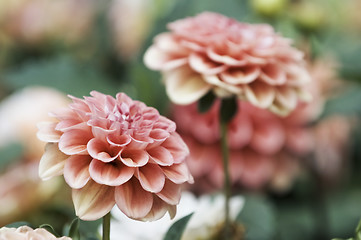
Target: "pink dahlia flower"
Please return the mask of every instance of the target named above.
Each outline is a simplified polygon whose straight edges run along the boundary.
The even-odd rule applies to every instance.
[[[185,105],[195,102],[211,90],[220,97],[235,95],[241,99],[246,100],[258,107],[270,110],[280,115],[286,115],[295,108],[299,99],[307,101],[310,97],[304,86],[310,79],[303,60],[303,54],[291,46],[291,41],[274,32],[271,26],[263,24],[251,24],[241,23],[216,13],[205,12],[195,17],[179,20],[169,24],[168,28],[171,32],[161,34],[156,37],[153,44],[146,52],[144,58],[145,63],[150,69],[159,70],[163,73],[167,94],[174,103]]]
[[[67,237],[62,237],[58,238],[53,235],[46,230],[42,228],[35,229],[35,230],[27,226],[22,226],[18,228],[10,228],[4,227],[0,228],[0,239],[3,240],[34,240],[32,239],[41,240],[57,240],[55,239],[64,240],[71,240],[71,238]]]
[[[146,106],[143,102],[134,101],[123,93],[117,94],[116,98],[93,91],[90,97],[79,98],[71,97],[73,101],[68,108],[57,111],[52,114],[58,122],[41,123],[39,127],[38,137],[42,140],[48,142],[46,149],[39,166],[39,175],[44,179],[63,174],[66,182],[73,190],[72,194],[77,216],[84,220],[92,220],[100,218],[110,211],[115,203],[124,214],[133,219],[148,221],[160,218],[168,211],[171,217],[175,215],[176,207],[180,199],[181,184],[185,182],[192,182],[193,180],[184,161],[189,152],[187,147],[179,135],[175,132],[176,128],[175,123],[160,115],[156,109]]]

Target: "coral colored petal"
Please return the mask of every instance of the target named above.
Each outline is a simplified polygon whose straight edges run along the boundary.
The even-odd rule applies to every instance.
[[[165,176],[162,170],[158,165],[150,163],[146,165],[137,169],[137,175],[136,175],[141,185],[146,191],[155,193],[159,192],[163,189],[165,182]]]
[[[178,57],[164,51],[155,46],[152,46],[145,52],[144,57],[144,62],[147,67],[153,70],[169,70],[177,68],[182,66],[186,64],[188,60],[187,60],[186,56]]]
[[[165,148],[161,146],[159,146],[147,150],[147,151],[150,156],[151,160],[153,160],[153,161],[161,166],[168,166],[173,164],[174,162],[174,160],[172,154]]]
[[[246,99],[254,105],[261,108],[267,108],[271,106],[273,101],[274,101],[275,95],[275,89],[267,84],[258,82],[254,82],[253,84],[247,85],[244,86],[244,91]]]
[[[158,193],[155,194],[162,199],[162,200],[171,205],[176,205],[179,203],[181,196],[181,186],[170,181],[171,180],[166,180],[164,187],[162,191]]]
[[[167,178],[173,182],[177,184],[181,184],[188,181],[191,183],[193,183],[193,179],[191,175],[185,162],[181,162],[183,163],[171,165],[173,166],[162,167],[162,169]]]
[[[112,209],[115,204],[114,189],[116,188],[109,186],[101,185],[93,181],[89,181],[83,188],[79,189],[73,189],[72,194],[73,201],[76,214],[80,219],[88,221],[93,221],[99,219],[108,213]]]
[[[174,161],[174,163],[179,163],[183,161],[189,154],[189,150],[187,146],[184,142],[183,140],[178,133],[174,132],[173,132],[170,137],[166,139],[161,146],[165,148],[172,154]]]
[[[246,146],[250,141],[252,137],[253,133],[253,128],[252,121],[246,112],[241,108],[240,113],[235,116],[235,117],[228,126],[228,137],[229,147],[232,149],[240,149]]]
[[[165,202],[155,195],[153,195],[153,203],[151,211],[141,220],[146,221],[154,221],[159,219],[163,217],[166,213],[168,211],[169,205],[165,203]]]
[[[68,155],[81,154],[87,154],[87,144],[88,142],[92,137],[90,130],[91,129],[73,129],[64,133],[61,137],[59,143],[59,149],[64,153]]]
[[[64,171],[64,178],[67,183],[70,187],[74,189],[78,189],[83,187],[86,185],[90,178],[89,169],[89,165],[92,159],[90,156],[86,155],[71,155],[67,160],[65,164]]]
[[[126,182],[133,176],[134,172],[134,168],[131,168],[126,166],[119,160],[115,160],[109,163],[105,163],[105,162],[94,159],[90,164],[89,170],[91,178],[98,183],[101,184],[112,186],[118,186]]]
[[[125,146],[131,142],[131,137],[128,135],[121,135],[115,134],[111,134],[107,136],[107,141],[109,144],[121,147]]]
[[[121,151],[120,158],[122,162],[126,165],[130,167],[139,167],[143,166],[148,163],[149,157],[149,156],[146,151],[143,150],[131,149],[126,148]]]
[[[192,71],[187,67],[182,67],[166,73],[165,78],[166,90],[169,97],[174,103],[181,104],[189,104],[198,100],[204,95],[211,89],[211,85],[204,81],[203,77],[199,74]]]
[[[189,64],[192,69],[199,73],[204,74],[209,74],[211,75],[218,74],[224,71],[229,67],[227,66],[218,64],[209,59],[206,55],[196,54],[191,54],[189,57]]]
[[[241,59],[243,60],[238,60],[230,56],[231,55],[217,53],[213,46],[209,48],[207,48],[207,54],[213,61],[224,64],[230,66],[242,66],[248,63],[246,62],[248,61]],[[220,49],[221,51],[225,49]]]
[[[87,146],[87,150],[90,156],[91,156],[95,159],[96,159],[100,160],[104,162],[110,162],[117,158],[120,154],[121,148],[116,146],[110,146],[108,142],[103,141],[96,138],[92,138],[88,143]]]
[[[221,79],[228,83],[237,85],[238,84],[247,84],[257,79],[260,73],[260,71],[259,67],[255,66],[245,68],[241,69],[230,69],[220,74]]]
[[[116,203],[118,207],[124,214],[133,219],[140,220],[144,218],[148,215],[151,210],[153,203],[153,198],[152,193],[146,191],[142,188],[137,179],[134,178],[129,181],[115,188],[115,195]]]
[[[286,83],[286,79],[287,80],[285,71],[280,67],[274,64],[270,64],[262,68],[262,72],[260,75],[260,79],[261,79],[265,82],[271,85],[281,85]]]
[[[45,147],[45,151],[40,161],[39,166],[39,176],[44,180],[50,179],[52,177],[57,176],[63,174],[64,167],[65,163],[65,160],[70,156],[68,156],[64,154],[58,149],[58,145],[55,143],[47,143]]]
[[[56,130],[55,129],[55,128],[57,124],[56,122],[42,122],[37,125],[37,126],[39,130],[37,133],[37,137],[42,141],[47,142],[59,142],[60,138],[62,133]]]

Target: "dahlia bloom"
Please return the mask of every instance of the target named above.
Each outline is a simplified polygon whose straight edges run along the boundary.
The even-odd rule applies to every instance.
[[[71,238],[67,237],[62,237],[58,238],[46,230],[42,228],[33,229],[27,226],[22,226],[18,228],[10,228],[4,227],[0,228],[0,239],[3,240],[30,240],[34,239],[39,240],[57,240],[55,239],[64,240],[71,240]]]
[[[110,211],[116,203],[121,211],[130,218],[138,220],[155,220],[160,218],[168,211],[172,218],[175,214],[176,206],[179,203],[182,183],[193,180],[184,161],[189,152],[187,147],[179,135],[175,132],[176,128],[175,123],[160,115],[156,109],[146,106],[143,102],[134,101],[123,93],[118,93],[115,98],[92,90],[91,96],[81,99],[70,96],[73,101],[68,108],[51,113],[58,121],[39,124],[38,137],[42,140],[48,142],[46,149],[39,166],[39,174],[42,179],[46,179],[63,174],[66,182],[73,189],[72,196],[77,216],[84,220],[94,220],[100,218]]]
[[[168,24],[168,28],[171,32],[159,34],[154,40],[154,44],[146,51],[144,58],[145,63],[150,69],[159,70],[163,73],[167,94],[174,103],[185,105],[195,102],[211,90],[220,97],[235,95],[241,99],[248,101],[259,108],[268,109],[280,115],[286,115],[295,108],[299,99],[307,100],[311,97],[303,87],[310,79],[303,60],[303,54],[291,46],[291,41],[274,32],[271,26],[264,24],[253,25],[239,22],[216,13],[206,12],[195,17],[179,20]]]
[[[317,119],[322,111],[326,99],[334,94],[332,90],[338,87],[333,66],[329,61],[318,61],[313,63],[309,69],[314,80],[311,85],[307,86],[313,94],[315,102],[309,103],[299,103],[295,110],[286,117],[281,117],[265,109],[259,108],[246,101],[238,101],[238,112],[228,124],[228,141],[230,152],[230,173],[232,182],[248,188],[260,188],[268,184],[277,191],[284,191],[290,187],[293,179],[302,169],[299,159],[313,154],[321,175],[336,176],[343,164],[343,155],[346,151],[347,139],[350,130],[349,121],[343,118],[336,120],[322,119],[316,123]],[[190,155],[187,159],[192,175],[197,179],[197,186],[202,190],[206,191],[221,187],[223,183],[222,157],[220,148],[219,111],[220,104],[218,99],[207,113],[200,113],[195,103],[188,105],[174,105],[173,112],[173,117],[178,126],[178,130],[190,149]],[[332,148],[334,151],[325,151],[326,147]],[[329,129],[336,129],[330,132]]]
[[[51,120],[47,113],[53,109],[64,107],[69,104],[69,100],[66,95],[52,88],[44,87],[27,87],[15,92],[1,101],[0,106],[0,148],[14,142],[20,143],[24,148],[24,158],[28,160],[38,162],[44,151],[45,144],[36,137],[37,129],[36,125],[39,121],[46,120]]]

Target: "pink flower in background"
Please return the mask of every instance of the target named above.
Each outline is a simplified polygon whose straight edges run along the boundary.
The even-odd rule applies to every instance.
[[[344,155],[347,151],[346,147],[350,129],[350,121],[344,117],[322,119],[317,122],[326,100],[335,94],[333,90],[339,90],[333,64],[327,59],[314,61],[308,68],[314,81],[308,87],[316,102],[308,103],[299,103],[295,110],[286,117],[281,117],[265,109],[259,108],[246,101],[238,101],[238,112],[228,125],[228,142],[230,150],[230,173],[232,182],[248,188],[260,188],[267,185],[276,191],[284,191],[292,185],[292,180],[302,169],[302,159],[314,155],[313,161],[321,174],[330,179],[339,175],[344,164]],[[178,130],[190,149],[190,155],[187,160],[192,174],[196,179],[198,189],[205,190],[211,190],[222,187],[223,181],[222,159],[220,147],[219,118],[218,114],[220,105],[218,99],[207,113],[198,112],[196,103],[188,105],[173,105],[173,117],[178,126]],[[333,150],[325,150],[329,148]]]
[[[44,123],[39,125],[38,137],[44,141],[48,142],[45,153],[40,162],[39,171],[41,178],[46,179],[63,174],[66,182],[73,190],[73,197],[76,213],[82,220],[94,220],[100,218],[110,211],[115,203],[124,214],[133,219],[146,221],[159,219],[168,211],[173,218],[180,196],[182,183],[193,180],[184,161],[189,152],[187,147],[179,135],[175,132],[176,128],[175,123],[160,115],[156,109],[146,106],[143,102],[134,101],[123,93],[117,94],[116,98],[93,91],[90,97],[79,98],[71,97],[73,101],[68,108],[57,111],[52,114],[59,121]]]
[[[33,229],[27,226],[22,226],[18,228],[10,228],[4,227],[0,228],[0,239],[3,240],[34,240],[32,239],[41,240],[57,240],[55,239],[64,240],[71,240],[71,238],[67,237],[62,237],[58,238],[46,230],[42,228]]]
[[[303,60],[303,54],[291,46],[291,41],[274,32],[271,26],[264,24],[253,25],[239,22],[216,13],[205,12],[195,17],[179,20],[169,24],[168,27],[171,32],[159,34],[154,40],[154,44],[146,51],[144,58],[145,63],[150,69],[159,70],[163,73],[167,94],[175,104],[189,104],[198,100],[208,92],[212,90],[217,95],[221,97],[235,95],[241,99],[246,100],[259,108],[268,109],[280,115],[286,115],[296,108],[298,99],[307,100],[311,97],[303,87],[310,79]]]

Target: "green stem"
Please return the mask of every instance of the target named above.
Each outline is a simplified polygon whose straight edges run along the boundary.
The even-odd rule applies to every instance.
[[[229,169],[229,152],[227,140],[227,122],[225,121],[220,121],[221,135],[221,139],[222,157],[223,161],[224,181],[224,185],[225,207],[225,220],[224,233],[225,239],[230,239],[230,219],[229,215],[230,209],[229,205],[231,194],[230,176]]]
[[[102,240],[110,240],[110,226],[111,214],[110,212],[106,214],[103,218],[103,236]]]

